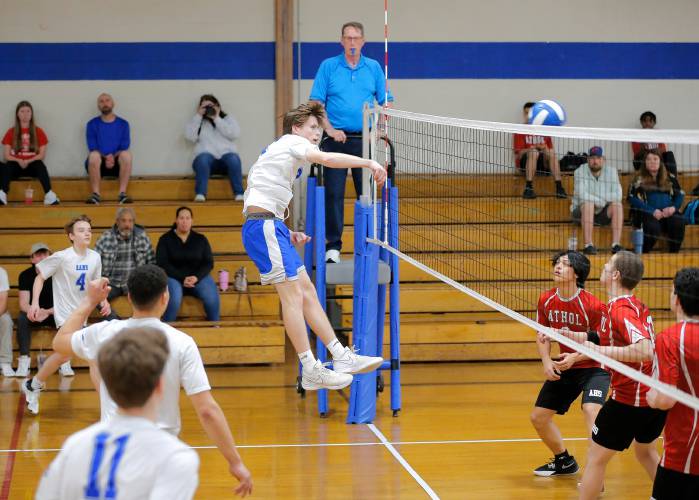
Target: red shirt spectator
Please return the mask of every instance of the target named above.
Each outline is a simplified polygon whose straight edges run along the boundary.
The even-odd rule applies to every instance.
[[[18,151],[13,150],[14,134],[15,127],[10,127],[3,137],[2,144],[9,146],[12,148],[10,152],[12,156],[25,160],[30,160],[38,154],[38,151],[33,151],[30,144],[30,132],[29,128],[21,128],[21,145]],[[36,127],[37,145],[39,148],[48,144],[48,139],[44,131],[40,127]]]

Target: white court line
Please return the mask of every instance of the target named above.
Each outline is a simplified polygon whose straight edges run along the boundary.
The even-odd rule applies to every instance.
[[[386,447],[389,451],[397,460],[425,491],[430,498],[438,500],[439,497],[432,489],[410,465],[394,447],[374,424],[368,424],[367,426],[379,439]]]
[[[423,441],[415,441],[381,442],[328,443],[271,444],[249,445],[237,445],[236,447],[240,449],[258,449],[281,448],[312,448],[335,447],[370,446],[403,445],[423,445],[446,444],[487,444],[539,442],[540,438],[515,438],[511,439],[492,439],[470,440],[445,440]],[[59,452],[60,448],[39,448],[31,449],[0,449],[0,453],[26,453],[49,452]],[[214,449],[218,447],[209,445],[207,446],[194,446],[189,448],[205,450]],[[578,437],[574,438],[564,438],[564,441],[584,441],[588,439],[584,437]]]

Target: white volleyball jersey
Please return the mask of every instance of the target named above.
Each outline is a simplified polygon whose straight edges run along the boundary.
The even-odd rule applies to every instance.
[[[174,435],[178,435],[181,428],[181,421],[179,405],[180,387],[184,388],[186,394],[190,396],[211,389],[196,343],[190,336],[155,318],[132,319],[104,321],[92,325],[73,333],[71,340],[72,350],[78,357],[88,360],[96,360],[100,347],[117,333],[127,328],[147,327],[159,330],[166,335],[170,352],[163,374],[164,378],[164,393],[156,424],[162,429]],[[101,418],[102,422],[109,422],[116,414],[117,406],[110,396],[102,381],[100,390]]]
[[[76,253],[73,247],[56,252],[35,265],[44,279],[52,278],[54,315],[56,326],[60,327],[78,306],[86,294],[87,286],[90,281],[101,277],[102,268],[100,255],[92,249],[86,249],[86,253],[82,256]]]
[[[108,423],[100,422],[74,434],[67,439],[58,455],[45,471],[41,479],[35,498],[41,500],[115,499],[187,500],[193,498],[198,484],[199,457],[196,452],[175,437],[161,430],[152,422],[144,418],[128,416],[119,414]]]
[[[268,210],[281,219],[285,219],[287,209],[292,197],[293,181],[303,173],[303,168],[309,166],[310,162],[306,158],[306,154],[311,150],[319,150],[317,146],[304,137],[292,134],[286,134],[268,146],[259,157],[248,173],[247,180],[247,188],[245,192],[243,213],[250,206],[256,206]]]

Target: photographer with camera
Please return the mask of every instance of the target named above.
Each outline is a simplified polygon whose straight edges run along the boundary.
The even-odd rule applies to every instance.
[[[198,108],[196,113],[186,126],[185,137],[195,144],[193,167],[195,174],[195,202],[202,202],[206,200],[209,177],[213,174],[226,175],[229,179],[235,200],[243,200],[243,190],[241,161],[234,142],[240,136],[240,128],[237,122],[232,116],[225,113],[216,97],[210,94],[204,94],[200,99]]]

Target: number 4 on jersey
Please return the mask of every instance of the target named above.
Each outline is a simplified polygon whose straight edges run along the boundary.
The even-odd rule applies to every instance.
[[[86,273],[84,272],[82,273],[81,273],[75,284],[79,287],[80,291],[84,291],[85,289]]]

